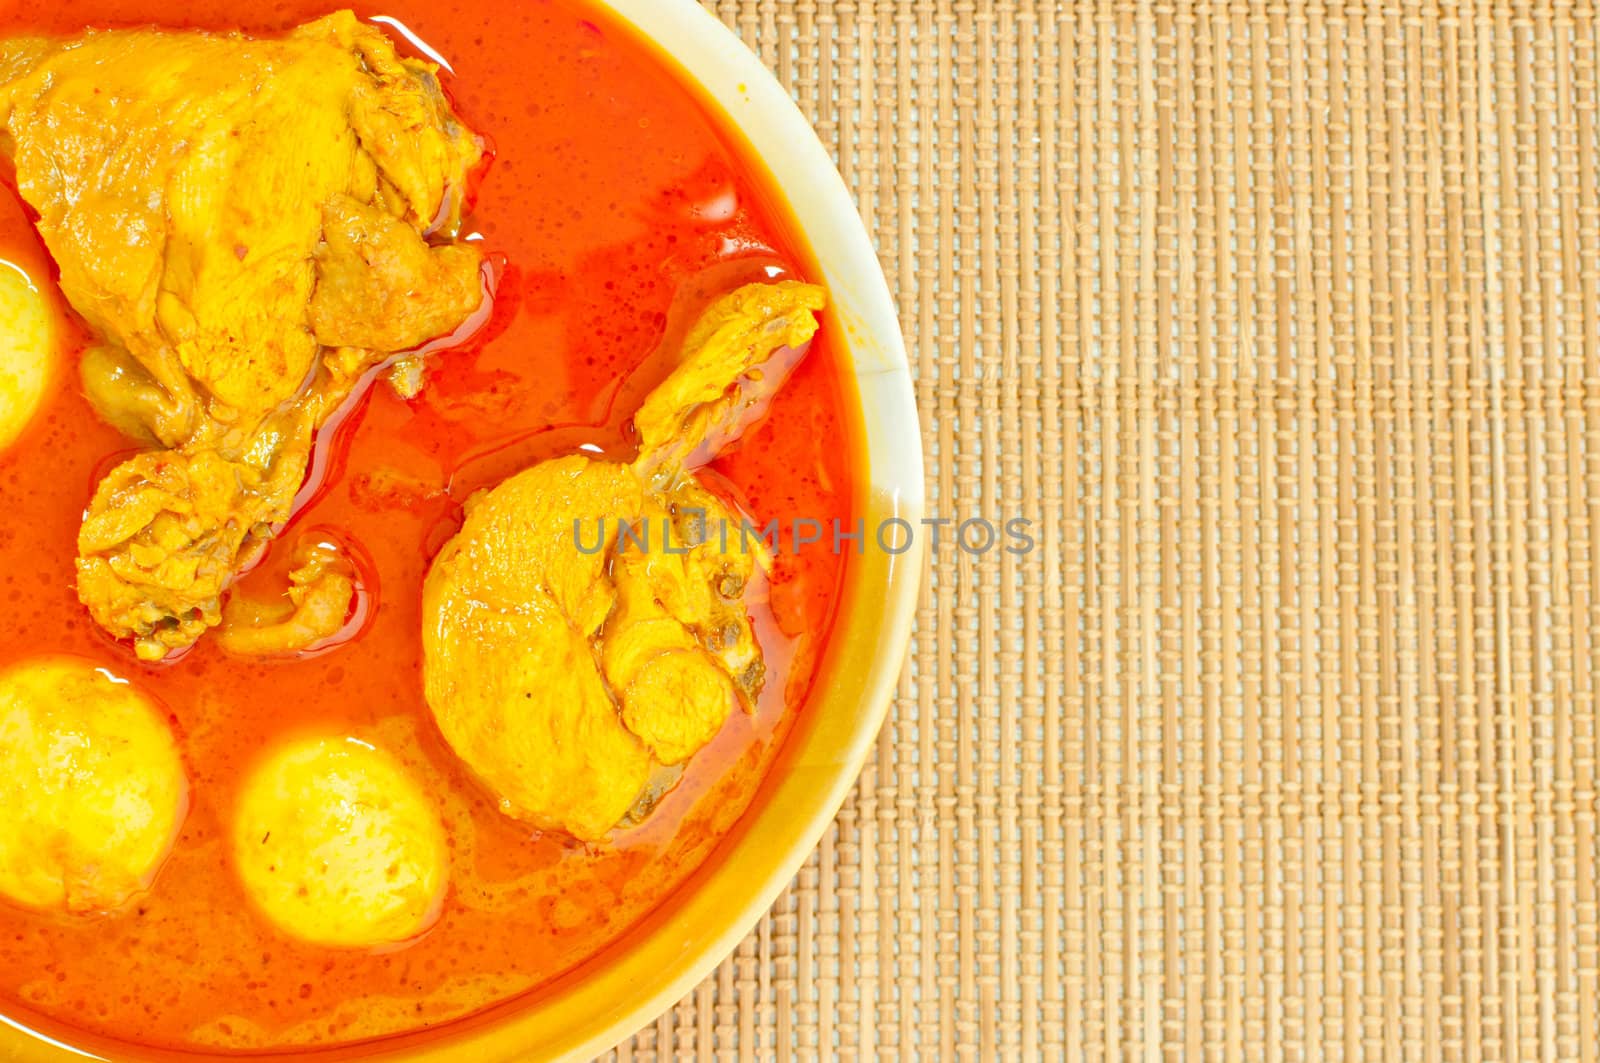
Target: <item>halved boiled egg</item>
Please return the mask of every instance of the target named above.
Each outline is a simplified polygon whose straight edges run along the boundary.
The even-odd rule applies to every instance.
[[[48,303],[28,274],[9,262],[0,259],[0,449],[10,447],[25,429],[45,397],[53,371],[54,361],[52,320]]]
[[[393,756],[352,738],[316,737],[289,742],[269,754],[246,779],[237,804],[233,835],[235,862],[244,887],[265,916],[285,932],[306,942],[333,947],[360,948],[403,942],[425,931],[439,915],[447,882],[448,862],[446,838],[439,816],[417,782]]]
[[[116,909],[148,887],[171,846],[187,808],[188,786],[174,738],[162,713],[131,685],[85,662],[68,658],[43,658],[12,665],[0,674],[0,895],[24,906],[74,913]]]

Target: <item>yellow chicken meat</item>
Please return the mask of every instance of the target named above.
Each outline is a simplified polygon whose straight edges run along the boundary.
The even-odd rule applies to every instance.
[[[315,542],[298,547],[293,556],[295,566],[288,574],[288,588],[277,601],[264,602],[234,593],[225,607],[216,639],[225,651],[238,655],[258,657],[286,656],[317,647],[343,629],[358,592],[353,565],[337,543]]]
[[[690,464],[737,437],[749,412],[782,381],[760,369],[781,347],[801,348],[814,333],[825,293],[813,285],[787,282],[741,288],[715,303],[689,333],[680,365],[646,399],[635,421],[641,442],[639,457],[627,465],[574,455],[539,463],[468,501],[465,525],[433,561],[424,585],[424,673],[426,698],[444,737],[514,817],[589,841],[602,837],[634,808],[659,766],[682,764],[714,737],[735,705],[751,706],[763,683],[763,663],[743,598],[759,558],[735,543],[728,550],[710,529],[741,523],[690,471]]]
[[[89,32],[73,40],[0,42],[0,139],[14,160],[19,191],[38,214],[38,228],[60,271],[61,291],[103,341],[81,361],[84,390],[111,424],[158,448],[114,469],[92,498],[79,542],[79,595],[97,623],[151,659],[188,645],[219,621],[222,591],[252,549],[289,516],[315,431],[371,365],[458,329],[483,298],[479,253],[455,239],[470,176],[483,154],[480,140],[455,117],[430,63],[400,57],[385,34],[345,10],[302,26],[279,39],[145,29]]]

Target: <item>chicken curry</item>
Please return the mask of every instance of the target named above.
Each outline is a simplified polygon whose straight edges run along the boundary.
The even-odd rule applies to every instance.
[[[10,603],[0,658],[0,1016],[66,1041],[198,1050],[287,1048],[424,1032],[529,994],[600,953],[684,886],[747,806],[804,701],[824,648],[846,558],[726,533],[727,527],[850,518],[854,500],[851,397],[821,325],[827,304],[778,201],[740,145],[649,48],[580,0],[525,5],[403,3],[353,13],[290,0],[267,22],[241,26],[234,4],[90,0],[66,10],[26,0],[0,20],[0,167],[14,191],[0,206],[0,369],[0,576]]]

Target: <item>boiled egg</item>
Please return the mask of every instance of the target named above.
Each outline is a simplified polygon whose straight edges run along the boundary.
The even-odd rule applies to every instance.
[[[54,369],[53,326],[49,305],[34,280],[22,269],[5,260],[0,260],[0,450],[10,446],[29,424],[45,397]]]
[[[233,831],[233,850],[240,881],[261,912],[283,932],[310,943],[339,948],[367,948],[406,941],[424,932],[440,913],[448,872],[447,842],[440,818],[415,778],[391,755],[353,738],[311,737],[291,741],[269,753],[246,778],[239,797]]]
[[[149,886],[174,841],[187,807],[188,785],[173,735],[162,712],[133,686],[82,660],[46,657],[13,665],[0,672],[0,896],[30,908],[81,913],[116,909]]]

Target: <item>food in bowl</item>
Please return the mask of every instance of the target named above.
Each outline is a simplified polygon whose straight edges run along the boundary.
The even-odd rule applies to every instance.
[[[538,463],[469,501],[464,527],[440,552],[429,569],[423,592],[424,687],[435,720],[452,749],[500,798],[502,811],[544,828],[562,830],[581,840],[600,840],[646,798],[652,771],[681,766],[717,735],[734,705],[750,708],[764,683],[765,664],[744,603],[761,545],[725,540],[733,518],[725,503],[693,475],[691,460],[713,440],[737,438],[756,392],[770,393],[783,379],[768,367],[779,349],[798,350],[813,337],[824,299],[820,287],[792,282],[743,286],[706,310],[683,341],[683,358],[634,414],[637,454],[627,465],[577,454]]]
[[[468,177],[482,156],[480,143],[449,110],[430,64],[400,59],[388,37],[346,11],[300,26],[277,39],[146,29],[93,31],[74,38],[17,37],[0,51],[0,128],[8,138],[18,191],[57,267],[61,292],[92,331],[95,346],[80,359],[81,387],[100,417],[150,447],[117,464],[100,480],[78,534],[77,593],[96,623],[150,660],[187,647],[220,621],[221,594],[271,528],[288,520],[309,459],[312,434],[347,396],[366,369],[460,327],[481,302],[479,252],[455,240]]]
[[[857,502],[854,403],[794,226],[737,139],[645,44],[579,0],[509,10],[476,2],[446,20],[421,3],[374,19],[292,3],[275,24],[241,26],[227,5],[192,2],[184,12],[108,0],[63,11],[27,6],[0,22],[0,120],[17,194],[0,217],[0,254],[23,282],[0,288],[25,374],[0,395],[15,433],[0,458],[8,518],[0,551],[18,633],[1,656],[0,757],[22,766],[0,835],[0,1014],[51,1035],[191,1050],[321,1047],[437,1027],[546,985],[614,944],[685,881],[743,812],[805,701],[829,633],[847,554],[771,537],[797,520],[850,524]],[[96,756],[92,809],[51,779],[46,751],[67,743]],[[140,815],[94,818],[134,794]]]

